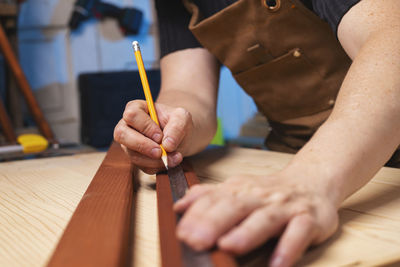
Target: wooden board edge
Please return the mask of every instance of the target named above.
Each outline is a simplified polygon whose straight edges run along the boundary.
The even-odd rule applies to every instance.
[[[176,216],[172,209],[173,203],[172,194],[170,186],[169,179],[167,174],[162,173],[156,175],[157,204],[158,212],[159,236],[160,241],[160,245],[161,263],[162,267],[182,267],[182,257],[181,252],[180,245],[176,237]]]
[[[133,179],[132,175],[133,171],[130,161],[121,148],[119,144],[113,142],[106,156],[73,214],[54,252],[49,261],[47,266],[52,267],[74,266],[77,267],[83,266],[88,267],[92,266],[101,267],[126,266],[129,260],[130,235],[132,222]]]
[[[166,174],[157,174],[156,178],[157,184],[157,199],[158,203],[159,225],[160,245],[161,253],[162,267],[179,267],[183,266],[180,244],[176,237],[176,215],[172,209],[173,203],[172,195],[168,175]],[[214,248],[211,252],[211,259],[215,267],[236,267],[237,263],[232,255],[223,251]],[[186,159],[182,164],[182,165],[187,182],[189,187],[199,183],[199,180],[192,167],[191,163]]]

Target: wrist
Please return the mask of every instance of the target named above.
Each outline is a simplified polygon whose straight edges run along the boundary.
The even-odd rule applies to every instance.
[[[302,161],[298,161],[294,158],[288,165],[285,169],[280,172],[287,177],[291,177],[297,180],[311,190],[327,199],[337,210],[344,200],[343,192],[340,178],[342,175],[336,172],[330,170],[324,166],[317,164],[309,163]]]
[[[217,128],[217,124],[216,119],[208,119],[208,121],[202,123],[197,120],[193,117],[193,127],[189,133],[186,133],[185,140],[185,149],[184,156],[190,156],[200,152],[204,150],[211,142],[216,132]]]

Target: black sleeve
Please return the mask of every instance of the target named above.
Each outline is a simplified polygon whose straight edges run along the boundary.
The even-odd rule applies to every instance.
[[[155,4],[157,13],[159,30],[160,38],[160,57],[162,57],[169,53],[179,50],[190,48],[199,47],[201,46],[188,28],[189,23],[191,16],[182,3],[182,0],[155,0]]]
[[[321,18],[327,21],[330,25],[335,33],[337,33],[337,29],[340,22],[343,17],[350,9],[352,7],[356,4],[362,0],[313,0],[313,6],[314,12],[318,14]]]

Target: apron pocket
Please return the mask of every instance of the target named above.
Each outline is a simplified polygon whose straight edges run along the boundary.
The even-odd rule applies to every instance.
[[[317,113],[332,107],[336,97],[337,89],[331,87],[322,77],[314,65],[312,65],[301,50],[296,48],[284,55],[274,59],[261,65],[256,66],[250,69],[233,75],[237,82],[254,100],[260,111],[262,111],[270,120],[279,121],[296,118]]]

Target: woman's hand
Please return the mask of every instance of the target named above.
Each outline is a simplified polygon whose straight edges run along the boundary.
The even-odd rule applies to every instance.
[[[128,103],[123,114],[123,118],[119,122],[115,128],[114,133],[114,139],[121,144],[122,147],[130,157],[133,164],[147,173],[153,174],[165,168],[161,159],[161,154],[160,143],[168,153],[168,165],[173,167],[179,164],[182,160],[193,126],[191,114],[183,108],[176,108],[161,104],[155,104],[155,106],[161,128],[151,119],[148,113],[146,102],[142,100],[135,100]]]
[[[174,207],[177,212],[186,212],[177,227],[177,237],[197,250],[209,249],[216,244],[222,249],[237,254],[243,254],[259,246],[271,238],[282,234],[271,260],[271,266],[276,267],[290,266],[296,262],[310,244],[316,244],[325,240],[335,232],[338,224],[338,216],[336,207],[328,199],[316,184],[309,180],[301,180],[296,177],[290,176],[282,172],[271,176],[240,176],[229,179],[223,183],[216,185],[197,185],[192,187],[183,198],[176,203]]]

